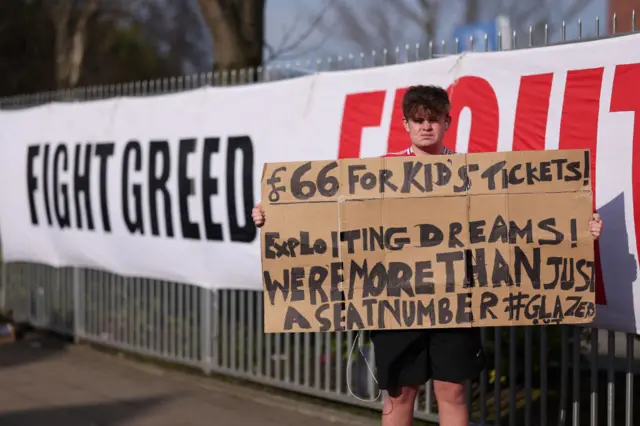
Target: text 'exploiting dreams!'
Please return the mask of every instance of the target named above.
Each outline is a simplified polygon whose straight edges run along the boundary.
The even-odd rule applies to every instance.
[[[588,229],[593,204],[590,174],[590,154],[588,150],[557,150],[464,154],[437,156],[358,159],[265,164],[262,181],[262,204],[268,218],[261,234],[265,332],[286,332],[524,325],[591,322],[595,316],[594,243]]]

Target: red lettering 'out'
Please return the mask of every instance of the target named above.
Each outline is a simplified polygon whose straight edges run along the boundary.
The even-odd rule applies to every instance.
[[[640,82],[640,64],[630,64],[618,65],[615,71],[610,110],[613,112],[634,112],[634,126],[632,160],[632,180],[633,200],[634,220],[636,232],[636,246],[639,254],[640,252],[640,238],[637,237],[640,230],[640,88],[637,83]]]
[[[343,111],[338,152],[338,158],[356,158],[360,157],[362,133],[363,129],[367,127],[376,127],[380,126],[383,110],[384,102],[386,95],[386,91],[376,91],[372,92],[358,93],[347,95],[346,97]]]
[[[515,115],[513,143],[512,148],[513,151],[533,150],[545,150],[546,133],[553,73],[524,76],[521,78]]]
[[[598,131],[600,100],[603,74],[604,68],[573,70],[567,73],[563,107],[560,128],[559,149],[590,149],[591,155],[591,165],[592,187],[595,210],[596,190],[596,163]],[[596,304],[606,305],[606,297],[601,265],[599,244],[596,240],[595,249],[595,280]]]
[[[451,125],[445,136],[445,145],[455,151],[457,142],[459,116],[464,108],[468,107],[471,112],[471,123],[467,153],[497,151],[499,126],[499,110],[497,98],[491,85],[484,78],[468,76],[459,79],[447,89],[451,100]]]

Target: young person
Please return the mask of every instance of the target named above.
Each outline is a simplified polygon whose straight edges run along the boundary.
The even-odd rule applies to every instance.
[[[382,417],[382,426],[408,426],[412,424],[415,399],[420,386],[432,378],[441,424],[448,426],[467,426],[469,422],[464,385],[465,381],[476,377],[485,369],[485,358],[478,328],[464,328],[408,330],[377,330],[370,332],[374,346],[378,385],[386,394]],[[442,88],[434,86],[413,86],[406,92],[402,104],[404,125],[411,139],[411,147],[398,153],[388,154],[384,157],[401,156],[445,155],[454,153],[444,145],[444,135],[450,124],[450,102],[447,92]],[[595,213],[589,227],[594,238],[598,238],[602,229],[602,220]],[[264,213],[259,203],[253,210],[252,216],[256,226],[261,227],[266,221]]]

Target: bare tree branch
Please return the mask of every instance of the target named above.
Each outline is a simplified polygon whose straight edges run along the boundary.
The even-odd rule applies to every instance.
[[[426,37],[429,41],[434,37],[435,31],[435,18],[439,4],[438,1],[430,0],[415,0],[415,9],[411,9],[406,2],[402,1],[389,2],[389,6],[393,6],[395,9],[397,14],[401,15],[403,19],[408,19],[414,22],[419,27],[425,29]]]
[[[388,18],[385,11],[379,4],[369,3],[367,7],[362,9],[354,10],[353,5],[345,1],[340,1],[337,6],[335,15],[339,21],[332,28],[327,28],[332,34],[339,33],[346,39],[351,41],[364,50],[369,50],[382,46],[390,46],[392,37],[389,33],[390,25],[384,24]],[[378,21],[378,25],[370,25],[374,21]]]
[[[319,12],[314,16],[306,27],[305,31],[298,35],[296,34],[299,23],[302,21],[301,14],[298,9],[297,16],[290,28],[286,30],[279,47],[276,48],[265,41],[265,48],[268,52],[268,56],[265,60],[267,63],[277,59],[284,59],[288,56],[301,56],[320,49],[325,44],[329,37],[325,32],[322,39],[318,42],[302,51],[299,50],[301,45],[307,41],[319,27],[321,27],[324,20],[329,11],[333,9],[338,2],[335,0],[329,0]]]
[[[546,24],[549,37],[554,32],[559,29],[559,22],[573,19],[585,8],[590,4],[590,0],[574,0],[562,14],[556,13],[556,18],[552,19],[555,2],[548,0],[535,2],[529,7],[523,10],[514,6],[509,14],[511,18],[511,30],[519,34],[528,32],[530,26],[535,33],[544,33],[544,29]],[[502,35],[506,37],[511,35]]]
[[[438,12],[441,2],[437,0],[415,0],[416,7],[419,11],[417,15],[415,11],[409,10],[405,2],[399,1],[393,3],[398,14],[401,14],[403,19],[409,18],[413,18],[414,22],[423,30],[424,36],[427,41],[434,41],[435,37],[436,23]]]
[[[355,10],[352,2],[341,0],[337,7],[336,19],[337,23],[329,30],[333,33],[340,33],[345,39],[349,40],[364,50],[378,49],[382,47],[391,47],[407,41],[403,35],[408,22],[422,29],[425,39],[429,40],[433,39],[435,32],[435,18],[437,14],[438,1],[432,0],[415,0],[413,7],[405,1],[375,1],[362,2],[361,8]]]

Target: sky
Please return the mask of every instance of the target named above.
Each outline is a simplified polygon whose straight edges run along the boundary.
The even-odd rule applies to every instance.
[[[353,54],[357,56],[362,52],[370,56],[372,45],[376,49],[401,47],[402,52],[407,43],[414,47],[417,42],[424,42],[422,27],[405,14],[398,13],[397,8],[384,2],[401,2],[414,12],[413,16],[421,16],[418,7],[419,0],[326,0],[267,0],[266,17],[266,41],[277,51],[281,51],[281,60],[301,61],[321,59],[326,60],[329,56]],[[567,21],[566,34],[568,40],[578,36],[578,19],[582,18],[582,37],[595,35],[595,19],[600,16],[600,34],[606,33],[607,0],[479,0],[479,20],[493,21],[500,12],[510,17],[525,16],[524,30],[531,23],[542,20],[548,21],[550,26],[549,41],[554,42],[561,40],[563,18]],[[449,49],[453,49],[453,30],[464,21],[466,0],[441,0],[436,19],[436,40],[446,39]],[[350,40],[345,34],[353,26],[348,23],[330,7],[318,25],[311,25],[329,1],[346,1],[353,7],[358,6],[354,13],[366,30],[367,47],[360,42]],[[518,33],[518,46],[524,46],[528,40],[528,32]],[[390,29],[386,33],[380,30],[382,22]],[[544,35],[541,31],[536,38],[541,41]]]

